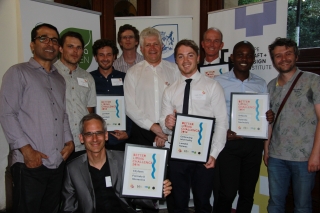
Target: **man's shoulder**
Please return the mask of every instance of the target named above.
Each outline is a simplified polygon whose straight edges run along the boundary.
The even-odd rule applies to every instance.
[[[84,164],[82,163],[87,162],[87,155],[88,154],[84,153],[83,154],[73,159],[66,163],[68,164],[66,165],[69,170],[71,169],[72,170],[79,168],[79,165]]]
[[[113,75],[117,76],[118,77],[124,78],[126,74],[127,73],[122,72],[118,70],[114,69],[113,71]]]

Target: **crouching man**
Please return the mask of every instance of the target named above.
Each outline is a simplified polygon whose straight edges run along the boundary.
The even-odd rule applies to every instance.
[[[152,200],[132,199],[119,198],[121,183],[124,154],[120,151],[110,150],[106,150],[104,141],[108,140],[108,133],[106,128],[106,124],[102,117],[96,114],[88,114],[81,119],[80,124],[80,133],[79,137],[81,142],[85,145],[86,153],[76,158],[69,163],[65,172],[64,182],[62,192],[63,199],[62,212],[78,212],[87,213],[112,212],[121,213],[136,212],[134,208],[135,204],[137,204],[146,210],[155,209]],[[165,197],[171,193],[171,182],[165,179],[163,191]]]

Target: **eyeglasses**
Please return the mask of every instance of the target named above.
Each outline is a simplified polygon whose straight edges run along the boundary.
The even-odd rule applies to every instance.
[[[94,135],[99,138],[103,137],[105,133],[104,131],[99,131],[95,132],[90,132],[82,133],[82,134],[86,139],[90,139],[93,138]]]
[[[53,45],[58,45],[59,43],[59,42],[58,38],[50,38],[46,36],[37,36],[39,37],[35,37],[34,40],[37,39],[39,39],[40,42],[46,44],[47,44],[51,41]]]
[[[128,36],[122,36],[121,38],[125,40],[129,39],[133,39],[135,37],[132,35]]]

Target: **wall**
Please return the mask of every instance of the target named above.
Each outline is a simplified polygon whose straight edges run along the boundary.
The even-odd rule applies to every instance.
[[[21,62],[22,56],[22,51],[21,46],[22,40],[20,36],[21,34],[21,27],[18,23],[20,18],[18,14],[19,14],[19,0],[0,0],[0,27],[1,31],[0,38],[0,49],[2,53],[0,59],[1,68],[0,71],[0,85],[2,81],[2,77],[8,68],[14,64]],[[6,204],[5,191],[5,171],[7,164],[7,157],[9,152],[9,148],[2,130],[0,125],[0,210],[5,209]]]
[[[192,29],[193,35],[193,39],[199,46],[199,33],[200,27],[199,29],[200,15],[200,1],[190,0],[160,0],[162,1],[156,0],[151,0],[151,16],[193,16]]]

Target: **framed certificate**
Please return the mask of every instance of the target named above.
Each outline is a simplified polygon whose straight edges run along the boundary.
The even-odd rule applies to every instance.
[[[171,144],[170,155],[171,159],[190,161],[201,163],[206,163],[208,159],[210,153],[212,137],[214,132],[215,118],[205,117],[176,113],[176,124],[173,132]]]
[[[209,65],[201,66],[200,69],[200,73],[202,73],[211,78],[213,78],[218,75],[220,75],[224,73],[229,72],[229,64],[212,64],[214,65]]]
[[[102,117],[106,122],[108,131],[121,130],[126,130],[126,117],[125,113],[124,96],[97,96],[97,102],[96,113]]]
[[[268,139],[268,122],[265,114],[269,108],[269,93],[231,93],[230,114],[230,129],[235,132],[240,136],[252,138]]]
[[[130,144],[126,144],[125,152],[125,156],[123,168],[123,182],[121,192],[121,197],[148,198],[163,198],[163,181],[165,180],[168,154],[169,149],[160,148],[140,145]]]

